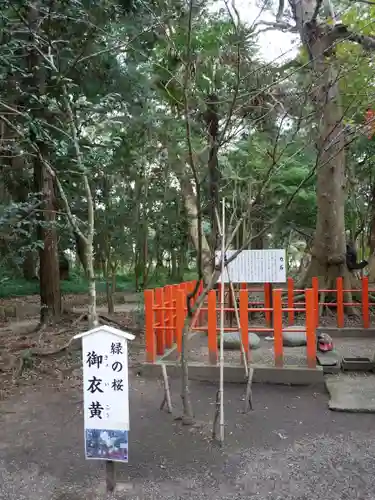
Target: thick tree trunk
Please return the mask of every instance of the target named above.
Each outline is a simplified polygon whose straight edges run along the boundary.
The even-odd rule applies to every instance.
[[[34,164],[35,184],[35,191],[42,193],[43,205],[43,211],[40,211],[40,217],[37,229],[37,237],[44,245],[39,251],[40,269],[39,267],[40,290],[41,312],[41,323],[45,323],[50,321],[55,322],[59,320],[61,311],[60,274],[59,268],[58,245],[57,234],[55,225],[56,221],[53,180],[41,161],[36,160]]]
[[[298,3],[295,12],[297,24],[300,28],[302,39],[310,55],[314,88],[313,98],[316,110],[316,121],[318,125],[317,154],[317,206],[318,210],[315,235],[313,241],[311,262],[305,276],[302,286],[310,286],[313,275],[319,277],[320,286],[326,288],[335,288],[335,279],[340,276],[344,277],[345,282],[344,289],[350,289],[352,276],[346,265],[346,246],[344,208],[346,195],[345,162],[345,135],[342,109],[338,84],[339,82],[334,54],[330,53],[331,41],[323,25],[319,24],[315,21],[309,22],[313,17],[312,12],[315,8],[315,2],[310,2],[306,0]],[[347,294],[345,300],[351,302],[351,294]]]
[[[195,249],[198,253],[199,249],[199,235],[201,231],[201,269],[205,283],[209,283],[213,271],[214,257],[211,253],[207,240],[202,233],[202,228],[199,227],[198,212],[196,201],[196,198],[191,181],[186,175],[180,172],[180,182],[185,208],[187,214],[188,220],[189,233]]]
[[[41,193],[42,209],[39,213],[39,222],[37,230],[37,236],[44,246],[39,250],[40,268],[39,274],[40,280],[41,324],[50,321],[56,322],[60,317],[61,311],[60,277],[59,270],[58,245],[57,234],[55,225],[56,221],[56,205],[54,183],[51,173],[47,169],[45,163],[48,158],[48,145],[41,141],[37,141],[37,146],[40,153],[34,160],[34,172],[35,192]],[[39,54],[35,49],[30,49],[27,58],[28,72],[32,75],[29,92],[39,97],[43,97],[46,87],[46,76],[44,67]],[[27,17],[30,31],[30,40],[33,44],[37,43],[37,33],[39,22],[39,8],[37,3],[29,4]],[[34,105],[34,113],[36,117],[43,117],[43,107]]]

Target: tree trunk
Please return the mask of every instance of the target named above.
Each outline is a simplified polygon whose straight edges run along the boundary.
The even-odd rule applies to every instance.
[[[213,94],[208,96],[206,104],[207,108],[206,109],[205,117],[209,141],[208,177],[209,181],[209,191],[210,209],[211,229],[210,244],[213,251],[218,250],[219,246],[219,236],[217,218],[216,212],[217,213],[219,206],[219,183],[220,175],[218,165],[218,146],[219,124],[219,118],[217,108],[218,100],[217,96]]]
[[[183,247],[181,247],[179,253],[177,263],[177,277],[181,282],[184,278],[185,271],[187,267],[186,254],[186,249]]]
[[[201,232],[202,255],[201,256],[201,269],[205,283],[209,283],[213,271],[214,257],[211,253],[207,240],[202,232],[202,228],[199,227],[198,212],[196,201],[196,198],[191,181],[186,175],[180,166],[178,173],[181,187],[181,189],[188,221],[189,233],[195,249],[198,253],[199,249],[199,233]]]
[[[96,288],[94,266],[94,261],[92,239],[91,241],[90,236],[87,241],[86,248],[87,273],[88,283],[88,293],[89,297],[88,310],[88,318],[89,328],[95,328],[98,324],[98,319],[96,307]]]
[[[38,279],[37,274],[36,256],[33,251],[28,251],[25,256],[23,263],[23,275],[24,279],[30,281]]]
[[[263,250],[264,248],[264,238],[263,234],[259,235],[260,233],[263,229],[264,225],[262,221],[258,221],[253,225],[252,230],[252,232],[254,236],[254,238],[251,244],[251,249],[256,250]]]
[[[320,287],[329,288],[335,288],[335,279],[340,276],[344,277],[344,289],[351,289],[351,274],[346,265],[346,247],[344,209],[346,194],[345,163],[345,134],[343,122],[343,115],[338,84],[339,82],[334,55],[328,56],[331,45],[331,41],[325,26],[314,21],[305,22],[313,18],[316,3],[303,0],[295,6],[296,23],[300,30],[303,42],[310,56],[314,83],[314,102],[316,110],[316,122],[319,126],[317,144],[317,215],[316,230],[313,241],[311,262],[305,276],[302,286],[310,286],[313,275],[319,277]],[[345,301],[351,302],[351,296],[346,293]]]
[[[176,279],[178,277],[177,264],[177,260],[176,251],[173,247],[171,250],[171,277],[172,279]]]
[[[372,186],[371,201],[371,213],[369,241],[370,254],[369,269],[369,280],[374,283],[375,279],[375,185]]]
[[[37,236],[44,246],[39,250],[40,268],[39,275],[40,279],[41,323],[59,320],[61,312],[61,300],[57,233],[55,225],[56,221],[56,206],[54,182],[51,173],[47,170],[45,162],[48,158],[48,145],[41,141],[36,141],[38,149],[40,154],[34,159],[34,172],[35,192],[41,193],[42,209],[39,213],[39,223],[37,229]],[[28,71],[32,76],[29,87],[29,92],[39,97],[45,96],[46,78],[44,65],[38,52],[34,49],[30,49],[27,57]],[[38,43],[37,33],[39,22],[39,8],[36,3],[30,3],[27,16],[30,32],[30,43]],[[34,105],[33,110],[35,117],[43,117],[43,107]]]
[[[67,280],[69,279],[70,269],[70,263],[63,251],[59,255],[59,265],[60,281],[63,280]]]
[[[107,301],[108,313],[113,315],[114,311],[114,296],[116,280],[116,276],[115,272],[112,271],[112,266],[110,265],[109,256],[107,261],[106,262],[105,269],[106,291]]]
[[[43,247],[39,249],[39,253],[40,267],[39,271],[40,289],[41,313],[40,319],[42,324],[50,321],[55,322],[59,320],[61,312],[60,274],[59,269],[58,244],[56,228],[56,218],[54,196],[54,187],[52,178],[41,161],[37,158],[34,164],[35,186],[35,191],[42,193],[43,205],[43,209],[39,213],[39,223],[37,227],[37,238],[43,243]]]

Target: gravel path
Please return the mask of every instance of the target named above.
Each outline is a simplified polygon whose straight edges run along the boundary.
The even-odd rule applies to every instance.
[[[228,385],[225,390],[226,426],[226,444],[221,450],[209,440],[217,386],[197,383],[190,385],[199,427],[191,429],[184,428],[170,416],[158,409],[163,394],[159,382],[131,376],[131,412],[130,465],[119,465],[118,475],[122,488],[114,497],[108,497],[102,492],[103,466],[95,461],[85,461],[83,457],[83,438],[79,380],[69,380],[59,389],[47,384],[26,388],[1,405],[0,458],[0,499],[5,500],[52,500],[157,499],[225,500],[229,499],[284,500],[352,499],[373,500],[375,484],[375,429],[373,415],[333,414],[327,408],[327,397],[321,388],[274,387],[257,384],[254,388],[255,411],[246,415],[241,414],[243,387]],[[179,404],[178,381],[172,381],[172,393],[175,404]]]

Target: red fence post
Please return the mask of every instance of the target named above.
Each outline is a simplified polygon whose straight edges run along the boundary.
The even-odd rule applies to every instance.
[[[341,277],[336,278],[337,297],[336,301],[337,305],[337,327],[339,328],[343,328],[344,326],[344,301],[343,282],[343,278]]]
[[[249,360],[249,342],[248,323],[249,325],[248,318],[248,294],[247,290],[242,289],[239,293],[239,312],[240,322],[241,336],[242,342],[244,349],[247,363]]]
[[[165,312],[165,344],[168,349],[172,347],[173,343],[173,300],[172,287],[167,285],[164,289],[164,306],[167,308]]]
[[[293,311],[294,303],[294,279],[289,277],[287,281],[287,290],[288,296],[287,300],[289,312],[288,310],[288,324],[293,326],[294,322],[294,309]]]
[[[208,293],[208,339],[209,361],[212,364],[216,364],[218,356],[217,341],[217,323],[216,300],[216,294],[215,290],[210,290]]]
[[[282,319],[282,290],[278,289],[273,291],[273,317],[274,339],[274,350],[275,366],[279,367],[283,367],[283,339],[282,332],[283,328]]]
[[[163,288],[157,288],[154,290],[155,306],[155,317],[156,323],[155,327],[156,335],[156,351],[158,355],[163,355],[165,351],[165,341],[164,318],[164,309],[163,311],[164,303],[164,292]]]
[[[179,289],[178,285],[172,285],[172,303],[173,309],[172,314],[173,328],[172,332],[173,342],[176,343],[177,341],[177,312],[176,314],[177,293]]]
[[[316,331],[315,308],[315,304],[314,291],[311,289],[307,289],[305,292],[306,314],[306,344],[307,364],[309,368],[316,368]]]
[[[369,282],[368,277],[363,277],[362,280],[362,305],[363,327],[365,328],[369,328]]]
[[[314,297],[315,317],[316,325],[318,328],[320,319],[319,316],[319,282],[318,277],[312,277],[312,289],[314,293]]]
[[[154,313],[153,309],[154,303],[154,294],[153,290],[145,290],[144,293],[145,315],[145,333],[146,355],[146,362],[154,363],[156,359],[155,331],[154,330]]]
[[[271,308],[271,288],[269,283],[265,283],[264,286],[264,306],[267,310]],[[271,311],[267,311],[265,312],[266,324],[271,327],[271,320],[272,316],[271,315]]]
[[[175,295],[176,301],[176,337],[177,349],[180,355],[181,354],[182,348],[182,336],[184,324],[185,316],[185,309],[186,295],[184,290],[177,290]]]

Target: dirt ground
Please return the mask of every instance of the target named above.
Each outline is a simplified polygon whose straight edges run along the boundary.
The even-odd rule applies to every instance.
[[[63,330],[32,333],[33,322],[15,323],[1,329],[0,370],[0,500],[103,500],[111,498],[119,500],[198,499],[216,500],[243,499],[272,500],[341,500],[350,499],[373,500],[375,483],[375,428],[373,415],[336,413],[329,411],[324,387],[297,388],[278,386],[255,385],[253,390],[254,412],[242,414],[244,386],[226,385],[225,392],[226,441],[222,449],[210,440],[217,387],[209,384],[191,383],[192,398],[198,426],[184,428],[173,416],[159,410],[163,392],[160,380],[147,380],[137,376],[137,368],[144,355],[141,333],[130,346],[130,398],[131,428],[129,440],[129,464],[118,464],[118,490],[112,497],[104,492],[104,468],[101,462],[84,460],[80,349],[65,349],[54,355],[43,356],[39,352],[63,348],[72,334],[86,326],[67,323]],[[171,387],[176,416],[180,414],[179,380],[174,380]],[[133,319],[126,311],[118,310],[115,318],[124,326]],[[2,365],[1,360],[13,360],[11,365]]]
[[[144,380],[132,374],[130,378],[131,431],[130,436],[129,464],[118,465],[119,491],[113,496],[106,496],[103,485],[104,469],[99,461],[85,461],[83,453],[83,424],[80,381],[78,374],[58,386],[46,381],[40,381],[34,386],[24,387],[1,405],[0,456],[0,499],[8,500],[102,500],[106,498],[127,499],[222,499],[292,500],[351,499],[372,500],[375,483],[375,428],[373,415],[333,413],[327,409],[327,397],[322,388],[300,388],[254,385],[254,412],[242,414],[243,387],[228,384],[225,391],[226,441],[222,449],[210,441],[216,386],[196,383],[191,386],[198,428],[183,427],[169,415],[159,410],[162,392],[159,381]],[[179,404],[177,380],[171,388],[177,415]]]

